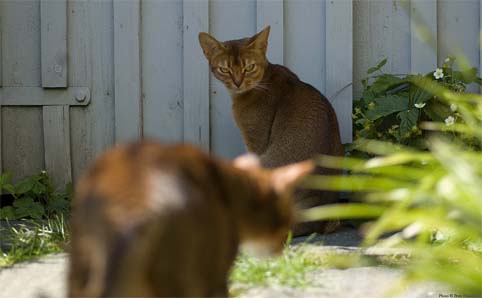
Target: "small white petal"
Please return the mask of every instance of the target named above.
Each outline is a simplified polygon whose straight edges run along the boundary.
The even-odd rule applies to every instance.
[[[454,124],[455,120],[456,119],[452,116],[448,116],[444,121],[446,126],[450,126]]]
[[[457,105],[455,104],[451,104],[450,107],[451,111],[454,112],[457,110]]]
[[[445,60],[446,64],[447,63],[451,61],[449,57],[448,56]]]
[[[413,105],[415,106],[415,107],[420,109],[424,107],[426,104],[427,103],[417,103]]]

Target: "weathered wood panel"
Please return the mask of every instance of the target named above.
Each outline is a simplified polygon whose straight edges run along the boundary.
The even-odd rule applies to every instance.
[[[81,106],[89,104],[91,99],[90,90],[86,87],[73,87],[66,89],[47,89],[40,87],[10,87],[6,86],[0,89],[0,105],[9,106],[40,106],[63,105]]]
[[[454,1],[446,0],[440,0],[438,3],[438,46],[439,50],[438,61],[439,66],[443,63],[445,58],[449,55],[456,55],[461,67],[474,66],[479,65],[480,27],[479,22],[480,0],[474,0]],[[475,92],[478,88],[471,86],[467,91]]]
[[[40,2],[36,0],[26,1],[2,1],[2,49],[3,87],[11,86],[16,87],[39,86],[41,82],[40,53]],[[42,109],[38,107],[2,107],[2,138],[3,170],[13,172],[13,182],[27,175],[35,174],[44,168],[43,134],[42,121]]]
[[[41,0],[40,4],[41,14],[40,18],[41,34],[41,55],[42,77],[42,87],[67,87],[67,0]]]
[[[204,149],[209,150],[210,143],[209,108],[209,71],[208,64],[202,53],[198,41],[198,36],[199,32],[205,32],[209,31],[209,23],[208,0],[192,0],[188,1],[183,1],[183,97],[184,141],[192,143],[197,145]]]
[[[142,77],[143,89],[142,93],[143,103],[143,136],[156,138],[166,141],[183,141],[183,63],[182,58],[183,54],[182,47],[182,2],[170,0],[163,1],[151,0],[144,0],[142,4]]]
[[[229,158],[235,157],[245,151],[244,145],[238,129],[234,122],[231,110],[231,99],[225,87],[216,79],[211,74],[211,148],[214,153]],[[235,0],[231,1],[213,0],[210,3],[210,27],[211,33],[220,40],[228,40],[241,38],[254,35],[256,32],[256,2],[252,0]]]
[[[88,86],[91,90],[91,103],[85,108],[72,107],[70,116],[71,128],[71,153],[73,161],[73,173],[74,179],[82,173],[92,159],[114,143],[114,75],[113,70],[114,66],[113,37],[113,1],[69,1],[69,82],[73,85]]]
[[[285,3],[285,47],[285,65],[297,74],[301,80],[305,81],[315,87],[323,93],[325,93],[325,51],[326,47],[325,41],[326,37],[325,32],[325,1],[297,0],[286,0]],[[331,40],[327,40],[326,42],[331,42]]]
[[[2,21],[3,17],[2,18],[3,5],[3,1],[0,1],[0,88],[1,88],[3,84],[3,80],[2,76],[3,72],[2,66],[3,60],[2,50],[3,32],[3,25]],[[2,159],[3,161],[2,146],[2,141],[1,143],[2,137],[2,116],[1,118],[2,112],[2,107],[0,103],[0,176],[3,172],[3,166]]]
[[[352,127],[351,123],[353,92],[352,78],[353,58],[353,45],[352,0],[326,1],[326,42],[325,73],[326,71],[325,93],[335,109],[341,132],[341,138],[343,143],[351,142],[352,138]],[[341,19],[340,16],[346,16]]]
[[[29,107],[24,108],[8,107],[2,107],[2,125],[3,130],[2,139],[2,152],[4,157],[3,164],[3,170],[8,171],[12,173],[12,181],[16,182],[28,175],[37,174],[45,168],[43,147],[44,148],[42,127],[43,123],[41,109]]]
[[[134,0],[130,1],[114,1],[114,57],[115,79],[115,139],[117,143],[121,142],[136,139],[141,136],[141,122],[142,118],[141,111],[141,88],[140,65],[140,23],[141,19],[140,10],[140,0]]]
[[[354,0],[354,15],[353,19],[354,25],[353,39],[354,63],[354,95],[355,99],[359,98],[361,93],[361,78],[366,77],[366,72],[368,68],[373,66],[384,57],[388,58],[388,62],[383,71],[398,74],[407,74],[410,70],[410,41],[411,43],[409,10],[404,0],[395,0],[391,1],[383,0],[378,1],[366,0]]]
[[[257,19],[257,33],[269,25],[271,27],[269,41],[267,56],[271,63],[280,64],[284,64],[284,5],[283,0],[257,0],[257,9],[256,13]]]
[[[76,86],[91,86],[91,72],[93,72],[90,39],[91,34],[88,29],[90,26],[90,2],[86,1],[68,1],[68,56],[68,80],[71,85]],[[84,107],[70,107],[70,116],[72,171],[73,179],[76,180],[84,171],[92,159],[94,155],[88,131],[90,129],[88,124],[90,112]]]
[[[434,70],[437,66],[437,0],[428,0],[420,1],[414,0],[410,2],[411,40],[411,65],[410,69],[412,73],[420,73],[424,74]]]
[[[45,156],[45,168],[47,172],[51,176],[54,186],[58,188],[63,189],[66,185],[72,181],[72,168],[70,144],[70,130],[69,107],[65,105],[66,106],[48,106],[43,108],[43,122],[44,134]]]

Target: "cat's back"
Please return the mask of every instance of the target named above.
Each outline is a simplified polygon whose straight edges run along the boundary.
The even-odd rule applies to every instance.
[[[98,159],[78,184],[73,206],[71,263],[70,282],[71,286],[69,296],[133,295],[138,296],[205,296],[212,284],[218,284],[229,267],[229,262],[224,260],[234,258],[237,245],[228,235],[235,235],[219,184],[220,180],[215,161],[202,151],[186,145],[162,145],[155,142],[144,141],[113,148]],[[202,257],[206,252],[226,257],[217,262]]]
[[[280,149],[291,143],[296,147],[285,153],[288,155],[276,157],[279,162],[274,162],[275,166],[283,160],[288,160],[292,162],[312,157],[317,154],[342,155],[343,151],[340,138],[338,122],[334,108],[325,96],[317,89],[311,85],[299,79],[298,76],[285,66],[279,65],[272,65],[271,78],[273,82],[273,86],[277,87],[276,93],[277,101],[277,110],[272,129],[272,144],[278,144]],[[272,154],[277,156],[277,151]]]
[[[290,100],[289,104],[293,105],[297,103],[301,106],[305,103],[309,102],[309,107],[318,106],[326,106],[332,109],[331,105],[326,97],[316,88],[308,83],[303,81],[293,72],[288,67],[277,64],[271,64],[271,77],[274,85],[278,88],[277,92],[279,97],[287,101]]]
[[[153,210],[170,205],[175,205],[188,199],[188,195],[181,193],[183,189],[196,186],[205,175],[204,173],[215,166],[209,156],[191,146],[183,145],[175,145],[167,146],[151,141],[143,141],[125,145],[119,146],[107,152],[100,157],[78,184],[76,202],[81,205],[86,200],[96,197],[102,200],[104,205],[110,205],[122,212],[128,213],[133,216],[142,210]],[[160,199],[166,201],[161,203]]]

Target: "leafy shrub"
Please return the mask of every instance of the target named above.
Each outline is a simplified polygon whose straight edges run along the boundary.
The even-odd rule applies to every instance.
[[[473,68],[463,71],[453,69],[455,57],[448,57],[442,67],[423,76],[419,74],[412,74],[400,77],[395,75],[383,73],[382,69],[388,59],[382,60],[378,65],[369,69],[367,73],[369,75],[379,71],[379,75],[373,75],[362,80],[363,90],[361,98],[354,102],[354,109],[353,114],[355,138],[374,139],[388,141],[422,149],[426,149],[428,144],[424,141],[428,132],[421,130],[420,123],[424,121],[432,121],[444,123],[449,126],[463,121],[455,103],[448,103],[424,86],[420,83],[428,81],[454,92],[461,93],[465,91],[467,85],[472,83],[481,84],[481,79],[477,77],[477,69]]]
[[[482,143],[482,95],[464,93],[451,82],[439,82],[427,77],[412,77],[407,96],[413,105],[415,98],[426,98],[427,105],[437,102],[446,107],[457,105],[457,122],[448,126],[443,123],[417,123],[417,127],[430,129],[435,132],[427,139],[427,151],[397,144],[372,140],[358,140],[354,147],[375,156],[370,159],[322,157],[319,163],[325,167],[348,169],[352,174],[345,176],[315,176],[306,181],[306,186],[320,189],[358,192],[362,193],[363,202],[317,207],[306,211],[303,216],[307,220],[342,218],[365,218],[376,219],[366,225],[365,245],[408,248],[412,256],[406,267],[406,282],[425,280],[439,281],[448,284],[461,293],[477,296],[481,294],[480,279],[482,275],[482,155],[480,148],[468,146],[463,142],[469,139]],[[410,98],[410,91],[431,95]],[[395,115],[390,118],[395,122]]]
[[[69,184],[63,192],[55,191],[49,177],[44,170],[38,174],[26,178],[14,185],[10,183],[11,174],[7,172],[3,173],[0,177],[0,190],[8,192],[13,198],[13,202],[12,206],[5,206],[0,209],[0,219],[16,220],[22,218],[26,218],[39,219],[51,217],[55,215],[67,214],[69,210],[71,194],[72,190]]]

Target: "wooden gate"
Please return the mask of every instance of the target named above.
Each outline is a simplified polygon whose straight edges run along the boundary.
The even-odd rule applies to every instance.
[[[0,104],[1,108],[0,119],[1,142],[0,167],[13,173],[14,181],[44,169],[51,175],[56,186],[64,186],[80,173],[93,155],[114,142],[109,124],[114,120],[110,105],[113,107],[111,63],[109,59],[112,44],[109,40],[109,19],[111,3],[97,1],[35,0],[21,1],[0,1]]]

